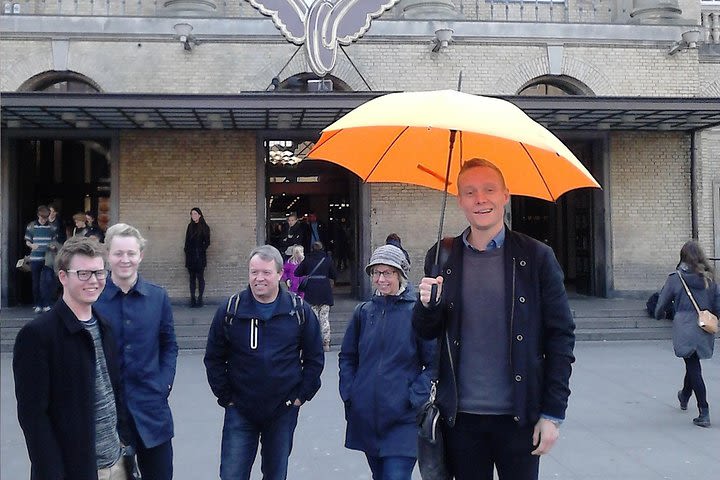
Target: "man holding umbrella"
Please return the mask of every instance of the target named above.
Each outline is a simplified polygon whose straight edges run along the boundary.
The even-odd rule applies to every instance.
[[[470,225],[460,236],[454,238],[440,277],[431,275],[436,246],[426,256],[424,277],[419,286],[420,301],[413,312],[413,327],[425,339],[438,338],[441,349],[438,374],[437,399],[444,422],[447,461],[450,472],[457,480],[492,480],[494,466],[503,480],[529,480],[538,478],[539,456],[549,452],[558,438],[567,405],[574,344],[574,324],[563,283],[563,273],[551,249],[545,244],[510,230],[503,224],[504,208],[511,198],[502,173],[492,162],[477,158],[464,162],[458,175],[458,203]],[[437,298],[430,298],[433,285],[438,289]]]

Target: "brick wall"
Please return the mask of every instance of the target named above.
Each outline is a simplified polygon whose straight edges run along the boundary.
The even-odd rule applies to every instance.
[[[610,210],[612,229],[612,253],[614,289],[626,291],[654,290],[662,286],[665,277],[676,265],[681,246],[691,235],[689,161],[689,139],[686,135],[675,133],[628,133],[611,135],[610,150]]]
[[[208,251],[208,266],[206,270],[206,296],[222,296],[235,291],[247,282],[246,256],[256,244],[256,169],[255,138],[253,134],[233,131],[175,132],[164,131],[160,134],[146,131],[122,133],[120,140],[119,220],[137,227],[148,240],[141,272],[149,279],[166,287],[172,297],[188,297],[187,272],[184,267],[183,245],[190,209],[196,206],[200,207],[211,229],[211,245]]]
[[[698,225],[699,241],[708,256],[720,257],[720,250],[715,248],[720,242],[720,238],[716,235],[720,234],[720,225],[714,225],[716,215],[720,212],[720,204],[714,203],[713,194],[713,185],[720,189],[720,140],[720,127],[699,134],[697,140],[696,162],[697,168],[696,174],[698,193],[697,199],[698,205]],[[720,268],[720,263],[716,263],[716,267]]]

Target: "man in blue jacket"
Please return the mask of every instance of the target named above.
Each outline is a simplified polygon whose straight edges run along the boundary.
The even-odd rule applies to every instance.
[[[136,449],[139,470],[143,477],[152,480],[171,480],[173,476],[173,453],[171,440],[174,434],[174,427],[168,399],[174,380],[178,347],[176,341],[172,311],[167,293],[164,288],[147,281],[139,275],[138,269],[143,258],[146,241],[137,229],[129,225],[120,223],[107,229],[105,241],[108,247],[111,276],[95,308],[110,320],[121,362],[121,370],[132,435],[131,442]]]
[[[256,456],[258,441],[262,438],[262,470],[264,480],[284,480],[287,475],[288,462],[300,406],[313,397],[320,387],[320,377],[324,364],[324,355],[318,321],[309,306],[292,293],[280,288],[283,260],[279,250],[269,245],[254,248],[249,257],[249,285],[247,289],[231,297],[219,307],[213,319],[209,333],[204,361],[210,386],[225,414],[222,438],[220,476],[221,480],[248,480]]]
[[[420,300],[414,309],[413,326],[422,338],[438,338],[441,347],[437,399],[444,422],[449,470],[456,480],[492,480],[494,466],[503,480],[533,480],[538,478],[539,456],[549,452],[557,439],[567,406],[574,342],[574,324],[563,283],[562,271],[551,249],[542,243],[506,228],[503,221],[505,208],[510,197],[501,172],[495,165],[481,158],[465,161],[458,176],[458,202],[471,226],[454,239],[440,277],[431,277],[435,247],[426,256],[425,277],[419,286]],[[431,299],[432,285],[438,285],[438,297]]]

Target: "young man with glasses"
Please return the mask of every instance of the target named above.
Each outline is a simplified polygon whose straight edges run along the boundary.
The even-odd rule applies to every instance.
[[[31,480],[64,479],[82,480],[125,479],[126,475],[121,455],[121,442],[129,437],[121,389],[118,366],[110,326],[93,306],[104,287],[108,273],[105,267],[105,248],[94,239],[74,237],[65,243],[56,256],[56,267],[63,290],[63,296],[50,311],[42,314],[22,328],[16,339],[13,356],[13,368],[19,421],[24,433],[31,465]]]
[[[174,427],[168,399],[174,381],[178,348],[175,335],[173,317],[169,299],[165,289],[146,280],[137,272],[143,259],[146,240],[135,227],[120,223],[110,227],[105,234],[105,244],[108,248],[111,274],[106,287],[96,305],[97,310],[108,318],[115,334],[117,348],[122,361],[121,370],[129,413],[129,423],[132,433],[131,442],[137,453],[138,466],[142,476],[151,480],[171,480],[173,476],[173,453],[171,440],[174,435]]]

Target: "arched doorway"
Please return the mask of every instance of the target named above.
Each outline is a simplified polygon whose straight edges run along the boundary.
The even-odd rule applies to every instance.
[[[110,221],[111,169],[111,141],[108,135],[88,134],[82,131],[83,113],[69,109],[57,118],[65,125],[72,124],[77,128],[72,130],[35,132],[28,134],[22,132],[14,133],[8,140],[9,176],[9,193],[8,251],[11,259],[20,258],[26,253],[23,237],[26,225],[35,218],[37,206],[52,204],[60,213],[66,235],[72,235],[74,214],[91,211],[98,221],[101,228],[106,228]],[[19,91],[32,91],[55,94],[74,93],[96,93],[100,91],[99,86],[90,79],[78,73],[67,71],[48,71],[30,78],[20,87]],[[27,303],[31,301],[30,277],[10,268],[7,296],[8,304]]]
[[[567,292],[584,295],[603,296],[607,295],[604,273],[604,230],[602,202],[598,202],[592,189],[582,189],[565,193],[555,203],[529,197],[513,196],[511,205],[512,228],[539,240],[552,247],[565,274]],[[546,76],[534,80],[523,87],[517,94],[529,96],[552,96],[585,95],[591,93],[587,87],[573,79],[562,76]],[[602,165],[602,142],[599,138],[566,136],[561,138],[587,169],[597,177]]]

